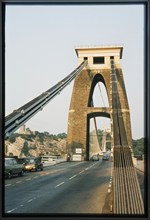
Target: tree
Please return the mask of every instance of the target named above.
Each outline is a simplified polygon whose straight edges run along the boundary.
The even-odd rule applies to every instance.
[[[29,142],[25,141],[21,152],[22,153],[26,156],[30,155],[29,154],[29,150],[28,143]]]

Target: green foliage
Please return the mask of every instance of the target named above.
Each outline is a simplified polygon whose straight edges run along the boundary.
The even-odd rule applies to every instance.
[[[50,134],[48,134],[50,133],[45,131],[44,133],[44,137],[45,136],[49,137]]]
[[[65,133],[60,133],[56,135],[54,134],[49,134],[49,132],[46,132],[46,131],[42,133],[41,132],[35,131],[35,137],[37,137],[37,139],[42,145],[44,142],[44,140],[48,138],[52,140],[52,139],[58,141],[59,137],[60,138],[62,139],[67,137],[67,134]]]
[[[32,146],[29,147],[34,150],[38,148],[37,147],[34,143]]]
[[[98,140],[100,147],[102,143],[102,138],[103,134],[102,136],[102,130],[99,129],[97,130],[98,134]]]
[[[62,139],[67,138],[67,134],[65,133],[60,133],[56,135],[58,136],[57,137]]]
[[[9,142],[12,143],[14,143],[16,139],[16,137],[12,136],[9,138]]]
[[[136,155],[140,155],[144,154],[144,148],[145,142],[144,138],[140,138],[142,139],[132,140],[132,142],[133,154]]]
[[[16,138],[20,135],[17,133],[15,133],[11,135],[8,140],[10,143],[14,143],[16,140]]]
[[[57,135],[53,135],[53,138],[56,142],[58,139]]]
[[[36,135],[38,141],[42,144],[43,144],[45,135],[44,134],[44,133],[37,132],[39,133]]]
[[[32,142],[35,137],[35,135],[31,134],[20,134],[20,137],[28,141],[31,141]]]
[[[22,153],[26,156],[30,155],[29,154],[29,148],[27,140],[26,142],[25,140],[22,150],[21,154]]]

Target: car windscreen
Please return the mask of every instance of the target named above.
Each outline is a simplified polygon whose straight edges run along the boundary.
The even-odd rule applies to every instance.
[[[35,162],[35,160],[33,159],[28,159],[27,158],[26,163],[30,164],[34,164]]]
[[[12,161],[10,160],[5,160],[5,165],[11,165],[12,163]]]
[[[18,164],[22,164],[25,163],[25,159],[19,159],[17,160]]]

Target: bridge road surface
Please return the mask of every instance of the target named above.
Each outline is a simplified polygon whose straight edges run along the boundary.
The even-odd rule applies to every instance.
[[[15,213],[29,214],[30,213],[34,214],[39,213],[43,214],[48,213],[54,214],[61,213],[72,213],[70,214],[78,213],[87,214],[89,213],[94,214],[98,214],[102,213],[103,208],[110,184],[110,180],[112,169],[113,163],[109,161],[104,161],[103,162],[101,158],[100,161],[67,162],[62,163],[55,166],[47,167],[42,171],[25,173],[24,177],[13,177],[10,179],[5,180],[5,192],[4,199],[5,213],[15,215]]]

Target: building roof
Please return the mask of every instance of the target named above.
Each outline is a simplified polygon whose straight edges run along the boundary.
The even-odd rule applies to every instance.
[[[82,50],[86,51],[84,50],[89,50],[89,51],[94,49],[99,50],[103,50],[107,49],[105,50],[112,49],[120,49],[120,60],[122,57],[123,49],[123,45],[103,45],[99,46],[79,46],[75,47],[75,50],[78,57],[79,52],[78,54],[79,50],[81,51]]]

